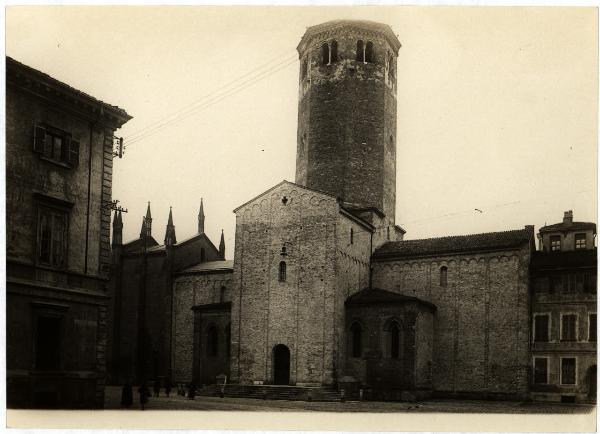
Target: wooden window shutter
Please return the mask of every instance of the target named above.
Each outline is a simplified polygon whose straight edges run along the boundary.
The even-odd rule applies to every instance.
[[[80,145],[78,141],[74,140],[70,140],[69,143],[69,157],[68,161],[71,166],[74,167],[78,167],[79,161],[79,153]]]
[[[44,153],[45,141],[45,130],[43,127],[39,126],[35,125],[37,126],[34,126],[34,141],[33,148],[34,152],[43,154]]]

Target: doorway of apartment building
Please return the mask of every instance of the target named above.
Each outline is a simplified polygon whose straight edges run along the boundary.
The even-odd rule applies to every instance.
[[[289,385],[290,377],[290,352],[288,347],[282,344],[278,344],[273,349],[273,384],[278,385]]]
[[[590,400],[595,401],[596,401],[597,387],[597,365],[594,365],[589,368],[588,379],[588,396]]]

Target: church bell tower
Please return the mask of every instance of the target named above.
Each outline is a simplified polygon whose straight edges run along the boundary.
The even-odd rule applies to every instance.
[[[393,228],[395,224],[396,142],[396,60],[401,43],[388,25],[367,21],[335,20],[308,28],[297,48],[300,62],[296,173],[296,183],[339,197],[346,207],[369,220],[379,219],[375,226]]]

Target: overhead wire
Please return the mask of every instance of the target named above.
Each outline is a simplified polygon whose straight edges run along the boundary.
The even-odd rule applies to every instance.
[[[225,98],[241,91],[261,80],[289,66],[297,61],[297,55],[285,57],[286,58],[273,64],[280,56],[247,73],[235,79],[204,96],[199,100],[151,125],[148,126],[125,138],[125,144],[124,148],[144,139],[173,124],[181,121],[215,104]]]

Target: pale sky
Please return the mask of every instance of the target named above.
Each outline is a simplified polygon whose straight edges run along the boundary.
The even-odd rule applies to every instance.
[[[9,7],[6,11],[6,54],[108,103],[122,107],[135,118],[116,133],[130,144],[123,159],[115,159],[113,195],[129,212],[123,215],[125,242],[138,237],[147,201],[152,203],[154,237],[162,243],[170,205],[179,241],[196,234],[199,199],[204,198],[207,235],[218,245],[221,228],[225,230],[228,260],[233,258],[235,217],[231,210],[284,179],[294,181],[297,119],[298,63],[295,48],[307,27],[336,18],[367,19],[389,24],[402,43],[398,59],[397,223],[407,231],[406,239],[516,229],[532,223],[536,227],[559,222],[565,210],[573,209],[575,221],[596,221],[598,86],[597,12],[595,8],[423,7],[123,7]],[[133,137],[188,107],[198,107],[189,116],[133,143]]]

